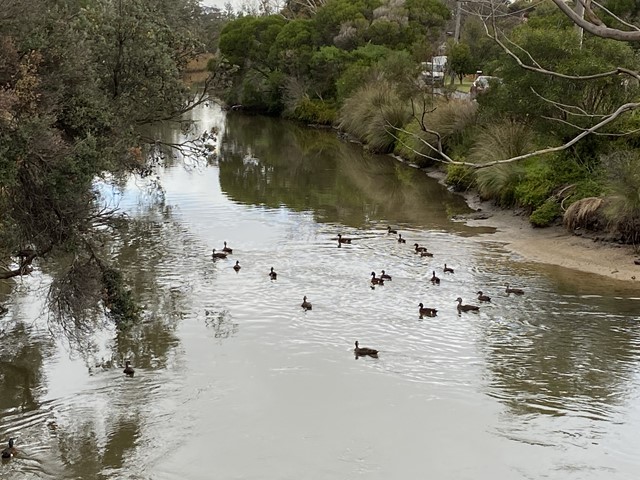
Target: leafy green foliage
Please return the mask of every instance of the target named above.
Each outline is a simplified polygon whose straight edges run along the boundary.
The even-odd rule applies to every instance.
[[[549,226],[561,216],[562,212],[559,203],[554,199],[549,199],[538,208],[532,212],[529,218],[532,225],[536,227],[545,227]]]

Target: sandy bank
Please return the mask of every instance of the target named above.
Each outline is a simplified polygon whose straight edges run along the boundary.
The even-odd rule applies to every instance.
[[[590,238],[573,235],[560,226],[544,228],[533,228],[527,218],[512,211],[497,208],[490,203],[481,201],[476,194],[466,194],[465,197],[470,207],[488,214],[488,218],[480,220],[466,220],[467,225],[493,227],[498,231],[488,235],[493,241],[504,242],[506,248],[527,260],[574,269],[579,271],[602,275],[610,278],[632,282],[637,282],[640,288],[640,265],[634,264],[634,260],[640,258],[640,254],[635,254],[632,246],[603,242],[596,242]],[[427,174],[443,182],[444,174],[441,172],[431,171]]]

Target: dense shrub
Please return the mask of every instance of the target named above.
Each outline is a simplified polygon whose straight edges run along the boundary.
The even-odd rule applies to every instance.
[[[447,168],[446,184],[452,187],[456,191],[465,191],[475,186],[475,171],[471,168],[463,165],[449,164]]]
[[[322,124],[331,125],[336,119],[337,113],[335,108],[331,105],[321,100],[305,98],[304,98],[298,103],[293,112],[292,118],[313,124]]]
[[[531,224],[537,227],[546,227],[550,225],[561,216],[561,209],[559,203],[555,199],[550,198],[539,207],[533,211],[529,218]]]

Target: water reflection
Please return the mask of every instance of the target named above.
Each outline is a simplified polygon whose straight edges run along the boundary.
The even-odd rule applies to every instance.
[[[330,131],[310,129],[286,122],[239,115],[228,115],[224,133],[221,138],[220,167],[220,180],[222,188],[233,200],[243,203],[277,208],[283,205],[298,211],[312,210],[317,222],[340,223],[354,227],[363,227],[380,222],[467,232],[475,230],[450,221],[450,216],[470,211],[461,197],[453,194],[420,171],[392,161],[386,156],[368,154],[360,146],[342,141]]]

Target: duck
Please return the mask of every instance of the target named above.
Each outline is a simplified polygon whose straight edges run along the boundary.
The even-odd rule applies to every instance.
[[[312,310],[312,305],[311,303],[307,301],[307,297],[305,296],[304,295],[303,300],[301,306],[305,311],[310,310]]]
[[[449,267],[448,268],[445,262],[444,267],[444,273],[454,273],[454,269],[453,269]]]
[[[436,275],[435,271],[433,271],[432,274],[431,283],[439,285],[440,284],[440,280]]]
[[[384,280],[388,280],[391,281],[392,279],[392,277],[384,272],[386,271],[384,270],[381,271],[380,279]]]
[[[224,242],[224,246],[222,250],[224,252],[230,254],[232,254],[233,250],[227,246],[227,242],[225,240]]]
[[[339,234],[337,235],[339,244],[345,243],[347,244],[351,244],[352,240],[351,238],[343,238],[341,234]]]
[[[518,295],[522,295],[525,293],[524,290],[517,288],[510,288],[509,284],[506,284],[506,293],[508,294],[512,293]]]
[[[393,230],[389,225],[387,229],[388,230],[388,234],[398,234],[397,230]]]
[[[458,297],[456,300],[458,303],[457,309],[459,313],[462,312],[475,311],[479,311],[479,307],[474,305],[462,305],[462,298]]]
[[[238,260],[235,264],[232,268],[237,272],[241,269],[241,267]]]
[[[427,248],[425,247],[419,246],[419,244],[417,243],[414,244],[415,249],[415,253],[427,252]]]
[[[420,251],[420,256],[423,257],[433,257],[433,253],[431,253],[427,251],[422,251],[421,253]]]
[[[397,242],[400,243],[406,243],[406,240],[403,238],[402,238],[401,234],[398,234]]]
[[[128,361],[125,361],[125,367],[123,371],[123,373],[130,377],[133,377],[135,372],[135,371],[130,365],[130,361],[126,360]]]
[[[271,267],[269,274],[271,280],[276,280],[277,278],[277,274],[274,270],[274,267]]]
[[[354,353],[356,357],[361,356],[370,356],[376,358],[377,358],[378,354],[378,350],[365,347],[359,347],[359,343],[357,340],[355,343]]]
[[[1,454],[1,458],[4,459],[9,459],[16,455],[18,450],[14,447],[14,443],[15,439],[14,438],[10,438],[8,442],[8,447],[2,450]]]
[[[420,317],[422,320],[423,316],[433,317],[437,316],[437,309],[423,307],[423,303],[419,303],[419,311]]]
[[[487,302],[491,302],[491,298],[489,296],[485,295],[484,295],[482,291],[478,291],[477,293],[479,302],[480,301]]]
[[[371,280],[371,284],[374,285],[384,285],[384,280],[381,278],[377,278],[375,272],[371,272],[371,276],[372,276]]]
[[[212,249],[212,258],[215,259],[225,259],[227,258],[227,254],[225,253],[216,252],[216,249]]]

